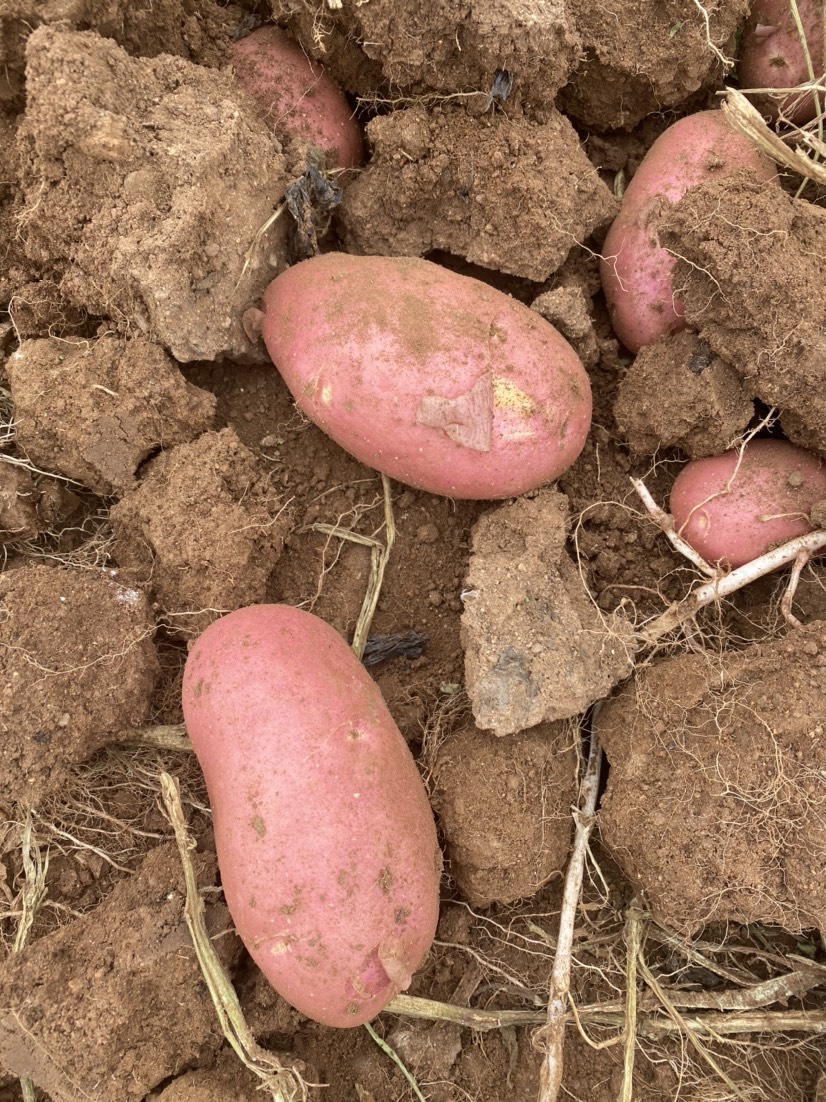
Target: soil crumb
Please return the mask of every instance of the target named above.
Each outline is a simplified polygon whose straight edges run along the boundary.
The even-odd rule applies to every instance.
[[[146,465],[141,482],[112,507],[111,517],[115,535],[115,558],[130,583],[148,587],[173,632],[186,635],[197,634],[223,613],[264,599],[268,579],[280,556],[291,523],[284,498],[253,451],[242,445],[232,428],[203,434],[196,441],[165,451]]]
[[[35,539],[41,528],[36,507],[38,495],[33,481],[27,469],[0,461],[0,544]]]
[[[507,904],[532,895],[566,865],[572,832],[571,806],[577,798],[575,732],[562,722],[542,725],[502,741],[470,726],[445,738],[434,767],[436,806],[446,843],[450,872],[464,898],[474,907],[487,907],[496,902]]]
[[[576,716],[630,673],[634,656],[633,629],[621,611],[603,617],[591,601],[565,549],[568,526],[568,499],[554,489],[542,489],[532,498],[525,497],[484,514],[474,527],[471,558],[466,581],[462,626],[467,690],[478,727],[506,736],[544,722]]]
[[[129,734],[129,729],[146,721],[159,668],[153,641],[154,623],[143,593],[122,585],[103,571],[27,565],[0,575],[0,802],[33,805],[65,781],[67,766],[89,758],[100,746]]]
[[[747,0],[724,0],[701,8],[690,0],[637,0],[632,4],[618,0],[593,5],[589,0],[569,0],[569,10],[582,41],[581,59],[560,99],[563,109],[587,127],[600,131],[633,127],[646,116],[681,103],[702,90],[720,82],[725,70],[719,56],[727,50],[731,56],[734,32],[747,11]]]
[[[692,330],[667,335],[639,352],[620,383],[614,409],[617,426],[636,455],[652,455],[660,449],[678,448],[692,459],[720,454],[734,445],[754,415],[754,404],[738,373],[711,350]]]
[[[132,487],[138,466],[159,448],[187,442],[211,426],[217,403],[213,395],[188,383],[165,350],[143,338],[128,340],[105,337],[95,341],[56,339],[24,341],[6,364],[16,416],[16,444],[39,467],[62,474],[107,497]]]
[[[27,42],[27,109],[19,133],[24,208],[18,220],[28,258],[52,269],[62,295],[75,307],[110,319],[123,333],[144,334],[164,345],[180,361],[260,354],[240,322],[244,306],[257,299],[282,264],[283,225],[277,221],[251,263],[245,260],[259,230],[272,214],[288,182],[279,144],[236,94],[230,76],[169,56],[147,59],[131,57],[114,42],[91,32],[68,32],[41,25]]]
[[[823,387],[823,365],[826,358],[826,301],[823,294],[824,256],[826,252],[826,211],[811,203],[791,198],[779,187],[754,182],[744,171],[689,190],[681,202],[666,213],[660,230],[663,243],[682,257],[674,272],[675,287],[680,287],[688,322],[713,351],[736,370],[750,395],[782,410],[782,428],[792,441],[826,455],[826,392]]]
[[[542,4],[526,4],[519,0],[439,0],[423,5],[417,0],[399,0],[391,4],[365,3],[328,10],[315,8],[301,21],[301,6],[286,0],[269,0],[276,19],[293,22],[318,59],[324,61],[329,38],[356,43],[361,53],[379,66],[385,83],[396,94],[444,93],[448,99],[473,94],[484,104],[500,71],[513,76],[508,102],[531,109],[551,108],[555,96],[570,74],[579,44],[565,0],[543,0]],[[333,74],[349,90],[363,95],[376,87],[354,87],[350,76],[337,65]],[[349,69],[364,69],[350,60]]]
[[[182,1066],[217,1051],[223,1041],[212,1002],[204,984],[184,918],[183,872],[177,846],[170,842],[151,851],[134,877],[121,881],[100,907],[10,957],[0,970],[0,1062],[17,1076],[28,1077],[55,1102],[76,1102],[80,1098],[103,1102],[136,1102]],[[224,903],[207,904],[206,922],[218,951],[226,964],[237,955],[238,941],[230,932],[229,916]],[[201,855],[193,858],[201,886],[213,885],[216,872],[214,859]]]
[[[788,637],[734,652],[691,654],[661,662],[641,671],[598,715],[598,732],[610,763],[610,775],[599,818],[601,836],[631,881],[641,888],[657,920],[689,934],[708,922],[767,923],[797,931],[826,924],[826,810],[824,717],[826,713],[826,623],[820,621],[792,631]]]
[[[589,161],[570,122],[554,110],[540,123],[499,113],[478,117],[461,108],[416,106],[373,119],[366,128],[373,155],[368,166],[346,190],[341,210],[344,243],[348,250],[365,254],[420,256],[438,248],[473,263],[541,283],[561,266],[571,249],[613,218],[619,206]]]

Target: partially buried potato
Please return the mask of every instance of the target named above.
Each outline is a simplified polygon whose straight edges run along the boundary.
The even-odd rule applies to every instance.
[[[670,497],[670,510],[680,533],[691,546],[709,562],[723,563],[732,568],[742,566],[778,545],[815,530],[810,516],[817,505],[826,501],[826,463],[818,456],[779,439],[755,439],[741,449],[687,463],[675,480]]]
[[[684,306],[671,280],[678,257],[659,243],[659,224],[665,210],[680,201],[689,188],[746,169],[755,180],[768,181],[776,176],[776,167],[756,149],[753,143],[730,126],[720,109],[697,112],[673,123],[653,142],[625,191],[620,211],[610,228],[603,244],[600,273],[612,326],[625,347],[634,353],[666,334],[685,328]]]
[[[313,145],[326,156],[328,166],[352,169],[361,164],[364,158],[364,147],[360,128],[344,95],[321,67],[306,56],[301,47],[276,26],[266,25],[234,43],[230,51],[236,82],[251,98],[260,116],[275,133],[298,138]]]
[[[375,1016],[409,981],[431,946],[438,918],[441,859],[432,812],[417,767],[373,680],[338,633],[318,617],[284,605],[259,605],[238,610],[211,624],[195,643],[185,666],[182,703],[187,730],[203,770],[214,815],[215,839],[225,898],[236,927],[250,954],[277,991],[302,1013],[329,1026],[357,1026]]]
[[[371,467],[415,487],[455,498],[488,499],[515,496],[559,477],[580,454],[591,422],[591,395],[588,377],[577,354],[553,326],[522,304],[482,282],[420,259],[355,256],[334,252],[302,262],[276,278],[265,292],[262,331],[269,353],[303,412],[345,449]]]

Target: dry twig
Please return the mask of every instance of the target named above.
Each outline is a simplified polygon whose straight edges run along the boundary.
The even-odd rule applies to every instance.
[[[590,835],[594,825],[602,756],[593,721],[590,726],[590,744],[588,757],[581,783],[578,804],[574,811],[575,835],[565,881],[556,951],[551,975],[546,1024],[539,1034],[545,1050],[540,1069],[540,1085],[538,1102],[555,1102],[561,1089],[563,1065],[564,1030],[568,1007],[574,926],[579,902]]]
[[[159,777],[164,805],[174,831],[183,866],[186,888],[185,916],[200,968],[216,1010],[224,1035],[242,1062],[262,1080],[262,1087],[270,1092],[273,1102],[304,1102],[307,1097],[307,1086],[300,1074],[302,1068],[298,1062],[290,1066],[258,1045],[249,1029],[233,986],[211,943],[204,921],[204,907],[189,854],[195,844],[186,827],[177,783],[168,773],[162,772]]]
[[[802,144],[791,150],[785,140],[770,128],[760,113],[739,90],[728,88],[720,107],[733,128],[748,138],[760,151],[780,165],[804,177],[826,186],[826,165],[818,163],[803,150],[805,146],[812,147],[812,143],[803,131],[796,132],[795,136]]]

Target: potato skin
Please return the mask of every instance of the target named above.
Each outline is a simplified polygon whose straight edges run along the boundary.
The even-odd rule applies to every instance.
[[[269,352],[302,411],[350,453],[373,468],[417,488],[456,498],[487,499],[514,496],[556,478],[578,457],[591,421],[591,387],[579,357],[554,327],[525,306],[485,284],[424,260],[392,257],[366,257],[332,253],[299,263],[275,279],[264,294],[263,336]]]
[[[610,228],[603,245],[600,274],[613,328],[625,347],[634,353],[667,333],[684,328],[684,307],[674,295],[671,276],[677,259],[659,245],[656,225],[665,204],[676,204],[690,187],[746,168],[759,180],[770,180],[777,174],[773,165],[759,154],[749,140],[735,132],[718,109],[694,113],[674,123],[653,143],[625,191],[619,213]]]
[[[232,45],[230,55],[237,83],[253,100],[261,117],[277,133],[291,135],[315,145],[328,155],[328,167],[355,168],[364,161],[364,146],[361,130],[344,95],[320,65],[308,59],[299,46],[276,26],[263,26]]]
[[[814,530],[807,518],[816,502],[826,500],[826,464],[817,456],[782,440],[756,439],[747,445],[737,469],[737,450],[687,463],[675,480],[670,497],[670,509],[678,529],[688,543],[708,561],[736,568],[749,562],[771,548]]]
[[[791,88],[809,81],[804,53],[788,0],[753,0],[741,41],[738,68],[739,84],[744,88]],[[816,77],[822,76],[826,62],[824,50],[823,0],[798,0],[798,10]],[[777,118],[780,107],[790,121],[802,125],[815,117],[816,105],[813,95],[787,97],[779,102],[766,96],[760,106],[773,118]]]
[[[405,986],[431,946],[438,918],[441,859],[432,812],[417,767],[373,680],[336,631],[314,615],[283,605],[259,605],[238,610],[213,623],[197,640],[187,660],[183,682],[183,718],[205,776],[213,813],[217,854],[227,904],[244,945],[277,991],[303,1014],[329,1026],[351,1027],[371,1019]]]

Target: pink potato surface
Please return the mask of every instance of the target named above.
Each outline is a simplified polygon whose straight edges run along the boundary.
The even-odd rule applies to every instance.
[[[185,667],[182,692],[185,723],[207,783],[224,894],[239,935],[256,963],[282,997],[307,1016],[329,1026],[354,1027],[374,1017],[400,990],[404,990],[431,946],[438,918],[441,859],[433,816],[417,767],[372,678],[335,630],[314,615],[283,605],[258,605],[237,610],[210,625],[194,644]]]
[[[741,41],[738,68],[739,83],[744,88],[765,88],[788,89],[809,82],[809,74],[802,43],[791,10],[789,0],[753,0]],[[824,49],[824,21],[823,0],[798,0],[798,10],[815,76],[821,79],[826,69],[826,53]],[[780,109],[790,121],[802,125],[814,118],[816,113],[815,98],[810,94],[796,94],[777,100],[772,98],[763,101],[764,108],[776,119]]]
[[[319,64],[308,59],[299,46],[276,26],[264,26],[233,44],[229,52],[237,83],[254,102],[260,115],[275,133],[296,137],[317,146],[328,158],[327,166],[349,169],[359,166],[364,161],[364,148],[361,130],[344,95]]]
[[[480,281],[457,274],[431,262],[412,258],[370,257],[333,253],[304,261],[277,277],[264,292],[263,336],[269,352],[301,410],[352,455],[377,470],[417,488],[456,498],[487,499],[514,496],[559,477],[580,454],[591,423],[590,381],[578,356],[556,329],[526,306]]]
[[[777,174],[773,165],[759,154],[749,140],[734,131],[719,110],[707,110],[690,115],[674,123],[653,143],[625,191],[620,210],[603,243],[600,274],[613,328],[625,347],[635,353],[667,333],[684,328],[684,309],[671,284],[676,257],[660,246],[657,231],[658,220],[666,204],[676,204],[689,188],[746,168],[759,180],[770,180]]]
[[[745,564],[776,546],[815,529],[808,519],[816,503],[826,500],[826,464],[817,456],[782,440],[755,439],[745,447],[739,464],[737,450],[687,463],[674,482],[670,499],[670,510],[679,531],[689,544],[709,562],[722,563],[733,569]]]

